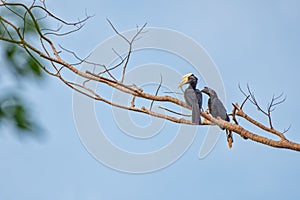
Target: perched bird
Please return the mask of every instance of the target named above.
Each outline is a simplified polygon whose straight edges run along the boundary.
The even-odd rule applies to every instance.
[[[218,97],[216,93],[213,89],[206,87],[205,86],[203,90],[200,91],[206,94],[210,97],[208,101],[208,106],[210,114],[215,118],[220,117],[220,118],[229,122],[230,120],[228,116],[225,108],[223,104]],[[232,146],[233,140],[231,131],[226,129],[227,140],[229,148],[233,147]],[[222,126],[221,128],[224,130],[224,129]]]
[[[197,77],[193,74],[192,73],[188,73],[182,77],[182,81],[180,82],[178,87],[180,87],[184,85],[185,84],[189,84],[189,85],[184,92],[184,97],[186,102],[192,109],[192,122],[197,125],[201,123],[200,112],[200,111],[202,107],[202,94],[200,90],[196,89],[197,81],[198,81]]]

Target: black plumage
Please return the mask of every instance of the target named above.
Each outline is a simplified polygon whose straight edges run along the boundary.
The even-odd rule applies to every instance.
[[[192,122],[196,124],[201,124],[200,109],[201,111],[202,105],[202,94],[200,90],[198,89],[196,89],[197,83],[198,80],[196,76],[195,77],[192,73],[188,73],[190,74],[187,74],[182,77],[182,81],[180,82],[179,87],[180,87],[185,84],[189,84],[189,85],[184,92],[184,97],[186,102],[192,109]]]
[[[212,116],[216,118],[219,117],[224,120],[229,122],[230,120],[230,119],[227,114],[227,112],[223,104],[219,98],[218,97],[216,93],[213,89],[207,87],[203,87],[205,88],[200,92],[202,92],[206,94],[210,97],[208,101],[208,105],[209,111]],[[232,146],[233,140],[231,131],[226,129],[227,141],[230,149]],[[224,128],[223,127],[219,127],[222,128],[224,131]]]

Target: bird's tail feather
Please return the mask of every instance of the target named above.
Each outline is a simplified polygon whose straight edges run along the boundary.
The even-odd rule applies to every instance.
[[[193,123],[198,125],[201,124],[200,111],[199,106],[194,105],[193,107],[192,105],[192,121]]]
[[[232,147],[233,140],[232,133],[230,130],[226,129],[226,133],[228,145],[231,150]]]

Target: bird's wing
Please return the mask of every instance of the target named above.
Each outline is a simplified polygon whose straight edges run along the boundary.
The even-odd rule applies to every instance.
[[[210,109],[210,114],[214,117],[220,117],[220,118],[229,122],[230,120],[229,116],[228,116],[225,108],[222,102],[217,98],[211,98],[209,99]],[[233,148],[232,147],[233,140],[232,133],[230,130],[226,129],[226,132],[227,140],[229,148]],[[224,130],[226,128],[221,127],[220,128]]]
[[[195,92],[193,89],[186,89],[184,95],[185,99],[187,104],[192,107],[192,122],[196,124],[199,124],[200,122],[200,112],[199,105],[196,93]],[[202,100],[201,101],[202,103]]]
[[[221,101],[217,98],[211,98],[210,101],[210,114],[214,117],[220,117],[222,119],[227,121],[228,119],[228,118],[225,107],[224,106]]]

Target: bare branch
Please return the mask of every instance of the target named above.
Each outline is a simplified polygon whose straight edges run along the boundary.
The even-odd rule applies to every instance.
[[[113,52],[118,56],[121,61],[126,60],[124,59],[123,59],[121,55],[113,48],[112,47]]]
[[[107,17],[106,21],[107,20],[111,27],[117,35],[118,35],[123,39],[129,44],[131,43],[126,37],[117,31],[117,30],[109,19]]]
[[[125,63],[123,67],[121,82],[123,82],[125,77],[125,73],[126,71],[127,65],[129,61],[132,50],[132,46],[137,37],[140,35],[147,24],[146,22],[142,27],[142,28],[139,29],[135,35],[134,35],[129,44],[129,48],[127,56]]]
[[[284,134],[290,130],[291,126],[290,124],[289,126],[286,130],[285,128],[282,133]]]
[[[175,92],[169,92],[167,91],[162,93],[168,94],[172,94],[183,95],[183,93]]]
[[[69,53],[80,62],[76,63],[69,63],[72,65],[78,65],[83,63],[86,62],[87,57],[91,56],[90,55],[90,54],[85,58],[83,59],[78,56],[75,52],[63,47],[63,46],[59,44],[59,46],[60,48],[68,53]]]
[[[205,118],[217,125],[225,128],[226,129],[230,130],[244,137],[256,142],[270,146],[277,148],[282,148],[289,149],[297,151],[300,151],[300,144],[293,142],[290,141],[286,139],[283,139],[279,141],[273,140],[256,134],[243,128],[242,126],[234,124],[231,123],[220,119],[215,118],[204,112],[200,114]]]
[[[242,109],[247,100],[249,99],[250,95],[248,95],[242,103],[240,108]]]
[[[46,35],[44,36],[48,35],[63,36],[71,34],[78,31],[83,28],[85,24],[80,24],[79,26],[72,30],[66,32],[60,33],[57,32],[59,31],[52,31],[54,32],[49,31],[43,34]]]
[[[162,82],[162,76],[160,73],[160,82],[157,89],[155,93],[155,95],[156,97],[158,93],[160,88],[161,88]],[[154,101],[153,99],[150,105],[150,108],[148,109],[152,110],[152,106],[153,106]]]
[[[116,29],[112,23],[108,18],[107,20],[111,27],[117,35],[118,35],[123,39],[129,44],[129,47],[127,55],[124,59],[122,59],[121,63],[108,70],[116,69],[114,68],[116,68],[122,64],[124,62],[125,62],[123,67],[122,72],[121,82],[124,82],[125,74],[128,63],[132,52],[132,46],[135,41],[136,41],[137,37],[141,34],[145,27],[146,27],[147,23],[144,24],[141,28],[137,30],[137,33],[133,36],[131,40],[128,39]]]
[[[241,110],[243,106],[245,101],[249,100],[256,108],[268,118],[270,128],[273,129],[274,129],[272,122],[272,118],[271,115],[272,111],[274,111],[276,107],[275,106],[280,104],[284,102],[286,99],[286,97],[282,98],[283,94],[282,92],[279,96],[276,96],[274,94],[270,102],[267,106],[267,109],[265,110],[260,106],[254,94],[251,90],[249,84],[247,84],[247,93],[243,91],[239,83],[239,86],[238,84],[239,89],[244,96],[246,96],[246,98],[244,102],[242,103]]]
[[[127,53],[124,58],[113,49],[114,53],[119,57],[120,62],[113,66],[107,67],[106,65],[94,63],[87,60],[88,56],[82,59],[74,52],[54,43],[51,39],[46,36],[50,35],[60,37],[80,30],[91,16],[87,15],[84,19],[76,22],[66,22],[48,11],[43,0],[39,4],[35,1],[30,6],[20,3],[11,3],[1,0],[0,9],[6,9],[22,21],[23,30],[13,19],[0,17],[0,24],[3,28],[3,32],[0,37],[1,41],[9,42],[24,49],[31,58],[48,74],[57,78],[70,88],[92,99],[117,107],[135,112],[138,112],[168,120],[173,122],[192,125],[191,120],[176,117],[152,111],[154,101],[168,103],[183,108],[191,109],[186,103],[172,96],[159,96],[158,94],[162,84],[162,75],[155,94],[149,94],[144,92],[142,88],[137,87],[135,84],[129,85],[124,84],[124,80],[126,76],[126,71],[129,60],[132,54],[134,42],[141,38],[141,34],[145,33],[144,29],[146,25],[145,23],[141,28],[137,27],[136,33],[129,39],[119,32],[108,19],[106,19],[116,34],[129,44]],[[283,97],[283,93],[277,96],[273,95],[271,100],[266,109],[262,108],[248,85],[244,92],[239,83],[238,88],[245,97],[240,107],[237,103],[233,104],[232,115],[233,123],[216,118],[201,110],[201,115],[203,118],[201,125],[217,125],[225,128],[245,138],[270,146],[278,148],[283,148],[300,151],[300,144],[288,140],[284,135],[291,127],[281,132],[273,128],[271,113],[277,106],[285,101],[287,97]],[[132,97],[130,105],[121,105],[104,98],[97,92],[87,86],[87,81],[93,81],[102,85],[100,87],[107,87],[112,89],[116,89],[126,94],[132,95]],[[270,128],[251,117],[243,110],[245,104],[248,100],[262,113],[268,117]],[[237,117],[242,120],[255,126],[260,129],[278,137],[278,140],[270,139],[247,130],[238,123]],[[25,32],[29,24],[25,21],[29,18],[36,33],[36,40],[39,44],[37,45],[29,42]],[[41,29],[39,23],[41,19],[46,19],[45,15],[53,22],[59,24],[58,29],[52,29],[48,27]],[[62,71],[66,70],[84,79],[83,83],[75,83],[69,80],[63,75]],[[135,100],[137,97],[151,102],[149,110],[143,107],[136,107]],[[93,70],[83,72],[78,70],[75,66],[83,63],[90,64],[95,68]],[[77,63],[71,63],[61,58],[63,51],[72,54]],[[190,115],[186,115],[169,109],[165,107],[160,106],[160,108],[171,113],[185,117],[190,117]],[[113,72],[118,69],[121,69],[121,77],[119,80],[114,77]],[[45,16],[38,19],[32,11],[36,9]],[[42,65],[39,59],[46,60],[49,66]],[[21,14],[15,12],[15,8],[21,9],[25,12]],[[182,95],[182,93],[170,92],[164,92],[170,94],[178,94]],[[96,66],[103,68],[100,72],[96,70]],[[65,27],[70,29],[65,32]],[[64,26],[64,32],[61,31]]]
[[[183,116],[187,117],[191,117],[193,115],[187,114],[185,114],[174,111],[170,109],[166,108],[162,106],[159,106],[159,108],[174,114]]]
[[[83,59],[78,56],[75,52],[67,49],[60,45],[59,46],[60,48],[69,53],[73,55],[79,62],[75,63],[69,63],[74,66],[79,65],[83,63],[94,65],[94,67],[99,66],[105,69],[103,70],[108,73],[108,74],[112,79],[116,81],[117,80],[109,71],[105,65],[92,62],[88,61],[87,62],[87,58],[91,55],[90,54],[84,58]],[[96,75],[99,75],[103,72],[101,72]],[[91,80],[86,80],[85,83],[89,81]]]
[[[238,108],[235,106],[236,105],[232,103],[233,107],[232,113],[227,115],[231,116],[230,115],[232,116],[232,119],[235,123],[236,124],[238,125],[238,122],[236,118],[236,113]]]
[[[131,102],[131,106],[132,108],[135,107],[135,100],[136,96],[133,96]]]
[[[272,128],[269,128],[257,121],[252,118],[245,113],[244,112],[238,105],[239,104],[235,103],[234,106],[235,107],[237,111],[236,110],[236,115],[241,117],[245,119],[251,123],[252,124],[260,128],[265,131],[272,133],[280,137],[282,141],[283,140],[286,140],[285,136],[280,132]]]

